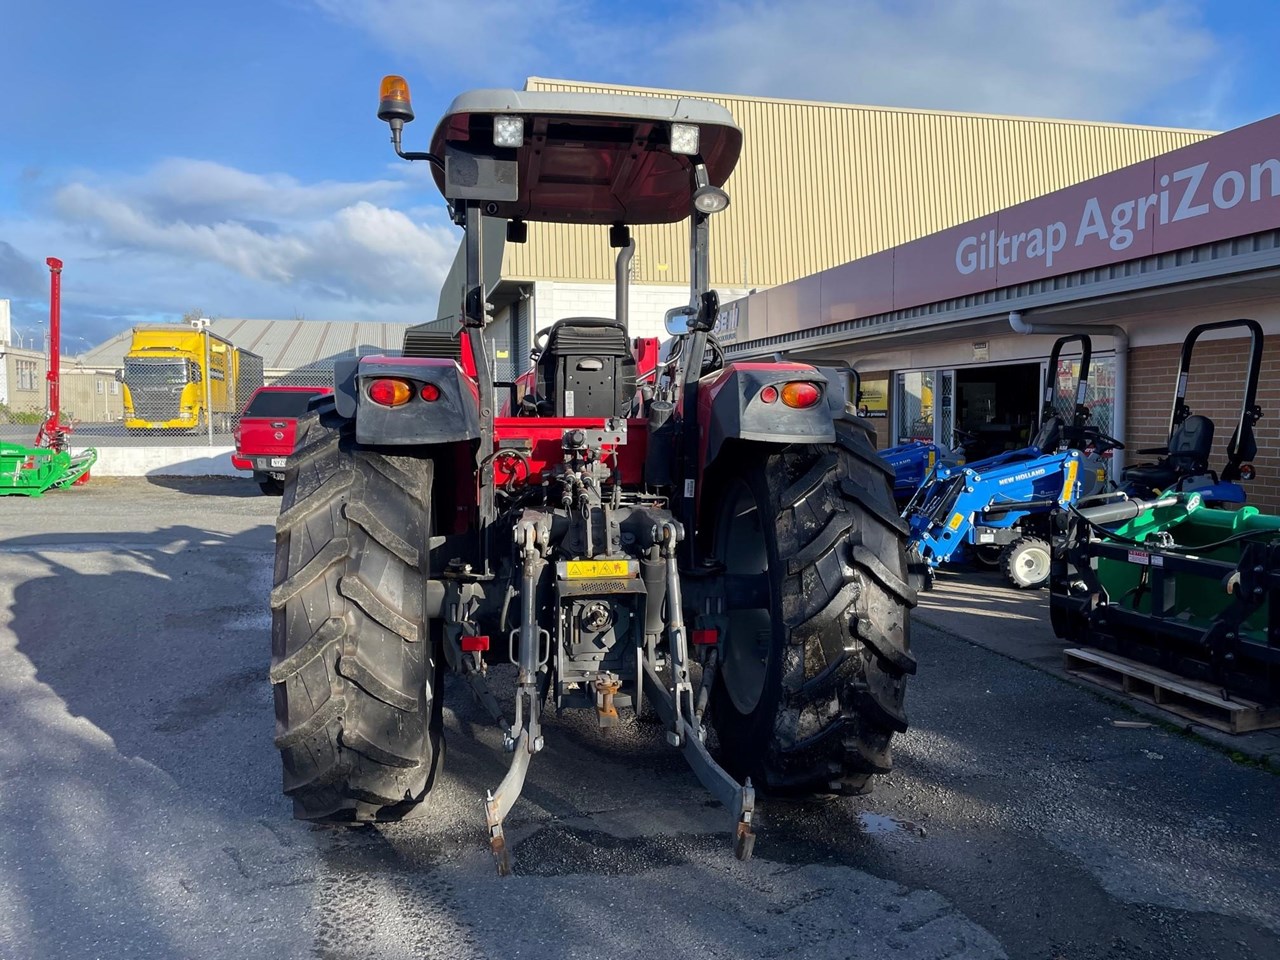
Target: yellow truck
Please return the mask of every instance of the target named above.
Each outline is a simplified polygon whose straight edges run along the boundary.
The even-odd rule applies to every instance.
[[[130,348],[116,377],[123,383],[124,424],[130,434],[137,435],[155,432],[178,432],[203,433],[211,424],[216,432],[229,432],[240,409],[255,389],[263,385],[263,359],[204,328],[187,325],[151,325],[134,327]]]

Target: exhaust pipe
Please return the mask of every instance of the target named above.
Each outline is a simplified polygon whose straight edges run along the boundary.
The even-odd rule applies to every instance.
[[[626,245],[621,248],[616,259],[615,274],[615,293],[616,297],[615,314],[616,319],[629,331],[629,286],[630,270],[635,251],[635,239],[630,239]]]

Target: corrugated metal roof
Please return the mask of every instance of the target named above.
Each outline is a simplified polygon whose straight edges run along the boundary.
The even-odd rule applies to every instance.
[[[703,97],[727,106],[744,132],[744,150],[739,166],[726,185],[733,203],[712,220],[712,284],[722,286],[764,287],[783,283],[917,238],[1208,137],[1210,132],[1066,120],[1038,119],[785,100],[610,85],[530,77],[525,89]],[[513,279],[613,280],[613,252],[604,241],[604,228],[531,223],[527,245],[507,245],[503,276]],[[687,227],[682,224],[635,228],[637,248],[633,277],[637,283],[688,283]]]
[[[262,356],[266,371],[292,371],[310,367],[331,365],[333,359],[385,352],[399,352],[408,324],[330,321],[239,319],[215,319],[209,329],[240,347]],[[87,367],[104,368],[121,366],[131,340],[131,329],[75,357]]]

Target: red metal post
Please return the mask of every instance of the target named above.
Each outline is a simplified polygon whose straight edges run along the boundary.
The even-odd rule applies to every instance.
[[[50,257],[46,259],[51,275],[49,339],[50,351],[47,378],[49,385],[47,418],[38,431],[35,444],[39,447],[45,446],[59,448],[65,443],[65,434],[70,431],[60,423],[60,277],[63,266],[62,260]]]
[[[63,266],[61,259],[51,257],[46,260],[51,274],[50,317],[49,332],[50,338],[49,403],[51,418],[55,426],[60,418],[60,277]]]

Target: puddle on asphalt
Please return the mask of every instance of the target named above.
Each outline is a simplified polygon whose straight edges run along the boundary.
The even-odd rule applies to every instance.
[[[859,825],[863,833],[869,836],[876,836],[899,835],[914,838],[924,836],[924,830],[913,823],[886,815],[862,811],[858,816]]]

